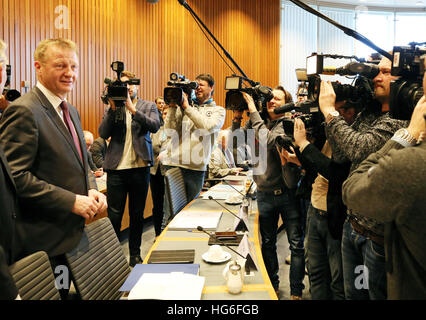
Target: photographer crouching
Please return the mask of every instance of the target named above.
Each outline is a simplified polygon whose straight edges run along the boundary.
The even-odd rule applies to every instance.
[[[279,293],[279,278],[278,274],[279,268],[276,245],[279,214],[286,226],[286,231],[291,252],[290,279],[290,290],[291,300],[301,300],[304,287],[303,281],[305,274],[304,250],[300,214],[296,201],[295,190],[287,187],[282,174],[281,161],[276,146],[277,137],[285,134],[282,122],[284,115],[274,113],[274,109],[283,105],[292,98],[283,87],[279,86],[272,90],[273,97],[266,105],[267,119],[262,119],[251,95],[243,92],[243,97],[247,103],[250,114],[250,121],[247,127],[254,129],[256,138],[262,143],[259,136],[266,131],[267,145],[267,162],[263,175],[254,168],[253,177],[257,185],[257,199],[259,214],[259,222],[262,241],[261,246],[262,254],[269,277],[278,297]]]
[[[358,213],[363,217],[375,219],[377,222],[385,224],[384,242],[386,255],[387,288],[388,299],[426,299],[426,247],[425,243],[426,235],[426,199],[425,195],[426,179],[426,144],[424,140],[426,128],[426,98],[424,94],[414,109],[408,128],[400,130],[377,152],[371,155],[354,170],[343,186],[343,200],[349,209]],[[426,72],[423,76],[423,89],[426,93]],[[426,69],[426,60],[423,56],[423,62]]]
[[[327,139],[330,145],[335,159],[340,162],[348,160],[352,163],[351,171],[355,170],[364,159],[381,148],[391,137],[399,129],[407,126],[407,122],[390,118],[389,114],[390,88],[391,80],[396,78],[391,73],[392,62],[384,57],[378,65],[380,72],[374,79],[374,92],[375,100],[379,102],[381,106],[378,111],[370,105],[360,112],[352,125],[348,125],[335,108],[336,95],[330,82],[321,82],[319,101],[320,108],[325,118],[326,124],[325,128]],[[348,210],[348,217],[343,226],[342,249],[342,256],[344,280],[344,286],[346,299],[386,299],[386,282],[384,244],[384,225],[373,218],[366,218],[357,210]],[[363,281],[357,280],[360,276],[364,276]]]

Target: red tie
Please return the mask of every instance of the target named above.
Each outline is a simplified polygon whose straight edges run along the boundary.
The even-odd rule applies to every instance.
[[[70,118],[69,111],[67,104],[65,101],[62,101],[60,105],[61,108],[63,112],[63,115],[64,121],[73,139],[75,146],[79,153],[81,160],[83,161],[80,145],[77,135],[72,122]]]

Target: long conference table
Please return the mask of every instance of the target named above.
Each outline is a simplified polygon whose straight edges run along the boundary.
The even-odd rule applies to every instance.
[[[217,264],[206,263],[202,258],[202,255],[209,250],[209,236],[203,232],[192,230],[190,231],[186,230],[182,231],[170,230],[166,227],[151,248],[145,258],[143,263],[146,264],[150,258],[153,250],[183,250],[194,249],[195,253],[194,264],[200,264],[199,276],[205,277],[205,283],[201,298],[203,300],[278,300],[276,293],[270,281],[262,258],[260,242],[259,225],[259,217],[256,201],[251,201],[251,209],[248,216],[248,238],[254,249],[255,254],[259,270],[252,272],[250,276],[245,276],[244,283],[241,293],[237,294],[232,294],[228,292],[225,279],[222,274],[227,263]],[[186,205],[183,210],[210,211],[224,210],[216,231],[228,231],[234,225],[235,217],[224,209],[217,203],[213,200],[203,199],[200,196]],[[217,200],[224,206],[237,215],[241,205],[227,205],[224,200]],[[224,246],[222,246],[223,250],[231,254],[231,261],[242,258]],[[236,251],[237,246],[230,247]]]

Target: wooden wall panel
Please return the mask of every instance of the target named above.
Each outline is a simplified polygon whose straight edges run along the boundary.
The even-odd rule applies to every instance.
[[[207,40],[188,11],[175,0],[160,0],[156,5],[139,0],[0,0],[0,37],[9,44],[8,52],[10,63],[13,67],[12,86],[24,93],[20,86],[21,80],[28,80],[32,88],[36,82],[33,64],[33,53],[40,40],[53,37],[63,37],[73,39],[79,45],[80,69],[79,80],[69,99],[79,110],[82,120],[83,128],[91,131],[98,137],[98,127],[105,109],[100,99],[104,78],[115,76],[110,68],[111,61],[122,60],[127,69],[136,73],[142,80],[141,97],[147,100],[154,100],[156,96],[161,95],[171,72],[179,72],[192,80],[200,73],[211,73],[216,80],[215,99],[218,104],[224,106],[225,102],[224,79],[233,73],[220,58],[218,54]],[[272,87],[279,83],[279,27],[280,11],[279,0],[189,0],[188,3],[239,65],[249,78]],[[61,16],[57,6],[66,6],[69,14],[69,29],[57,28]],[[231,125],[232,113],[228,111],[224,127]],[[225,58],[235,71],[235,67]],[[221,54],[224,53],[215,45]]]

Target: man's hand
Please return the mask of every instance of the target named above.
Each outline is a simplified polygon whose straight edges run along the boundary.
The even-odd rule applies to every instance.
[[[321,81],[320,91],[319,102],[320,109],[326,119],[328,115],[331,111],[336,111],[335,104],[336,100],[336,96],[333,88],[330,81]]]
[[[183,102],[181,107],[185,110],[186,109],[190,106],[188,100],[188,96],[185,92],[183,95]]]
[[[276,147],[280,157],[282,166],[283,166],[288,162],[294,163],[295,164],[300,167],[302,166],[294,151],[294,149],[290,146],[292,153],[290,153],[282,147],[280,151],[280,149],[277,145]]]
[[[103,173],[103,168],[101,168],[99,169],[93,173],[95,176],[95,177],[99,177],[103,176],[104,172]]]
[[[86,219],[90,219],[92,218],[97,214],[98,210],[98,203],[94,198],[87,196],[80,195],[76,195],[76,197],[72,211],[73,213],[81,216]]]
[[[133,115],[136,114],[136,109],[135,105],[134,105],[129,93],[128,91],[127,98],[125,106]]]
[[[111,110],[115,111],[116,110],[116,106],[114,101],[110,98],[108,98],[109,103]]]
[[[309,142],[307,139],[306,135],[306,131],[304,122],[301,119],[297,118],[294,123],[294,135],[295,145],[299,147],[300,148],[304,148]]]
[[[407,130],[414,138],[418,140],[420,137],[421,133],[426,131],[425,119],[424,116],[426,113],[426,96],[424,95],[418,102],[414,110],[408,127]]]
[[[90,198],[94,199],[97,203],[98,205],[97,212],[95,213],[100,213],[107,209],[107,200],[105,195],[95,189],[90,189],[88,193]]]
[[[239,168],[232,168],[232,174],[237,175],[242,174],[243,168],[237,167]]]
[[[251,95],[247,94],[246,92],[242,92],[243,97],[247,103],[249,112],[252,113],[257,112],[257,110],[253,99]]]

